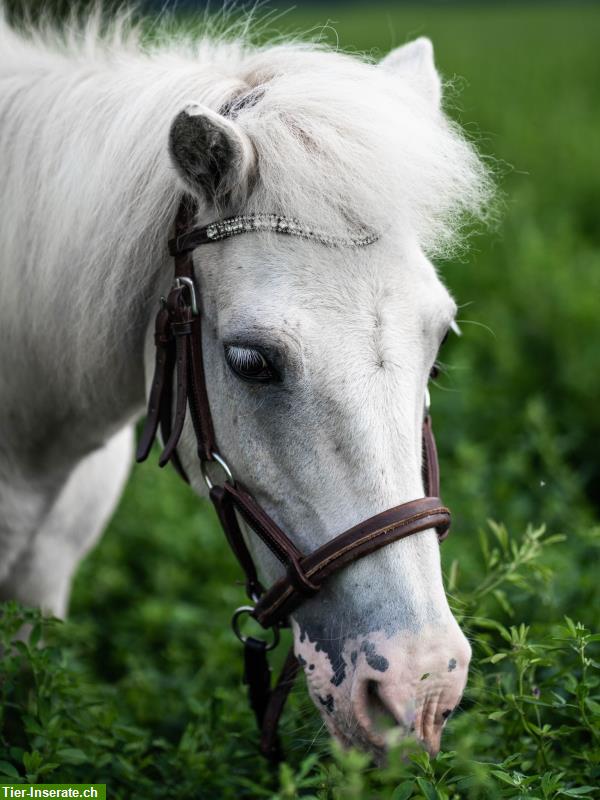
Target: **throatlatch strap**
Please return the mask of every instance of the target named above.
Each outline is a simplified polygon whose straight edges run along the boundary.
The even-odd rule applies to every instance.
[[[139,462],[144,461],[148,456],[156,435],[162,411],[164,407],[164,391],[170,387],[172,372],[168,365],[170,349],[169,316],[167,309],[162,307],[157,315],[155,325],[155,344],[156,350],[154,375],[150,393],[145,424],[138,446],[135,459]]]
[[[188,309],[175,307],[174,311],[169,307],[169,312],[171,320],[171,330],[175,340],[176,368],[176,393],[175,418],[169,439],[165,444],[159,460],[159,466],[163,467],[168,463],[179,441],[185,420],[188,395],[189,341],[192,325],[192,319]],[[169,296],[168,304],[176,304],[182,300],[182,289],[174,289]]]
[[[162,441],[166,443],[171,438],[172,424],[173,382],[173,376],[175,372],[176,357],[175,348],[174,343],[169,351],[167,372],[171,377],[164,388],[160,425]],[[180,476],[186,483],[190,483],[189,479],[183,467],[176,449],[173,449],[170,458],[170,462]]]

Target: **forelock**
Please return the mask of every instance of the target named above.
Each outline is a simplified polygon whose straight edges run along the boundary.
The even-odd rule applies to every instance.
[[[258,157],[260,178],[246,210],[251,213],[280,213],[326,229],[340,236],[368,227],[384,236],[387,231],[400,229],[413,236],[428,255],[446,255],[459,243],[467,220],[485,218],[493,192],[489,171],[456,124],[417,93],[406,81],[358,57],[300,44],[287,44],[247,53],[240,66],[247,88],[222,109],[241,125],[253,141]]]

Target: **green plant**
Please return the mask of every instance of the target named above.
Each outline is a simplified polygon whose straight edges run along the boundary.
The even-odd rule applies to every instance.
[[[554,578],[544,557],[563,537],[545,537],[542,529],[528,528],[521,537],[511,538],[503,526],[491,523],[479,538],[484,566],[480,579],[464,590],[455,584],[453,598],[456,611],[473,643],[475,664],[462,710],[451,724],[446,741],[448,749],[433,759],[410,741],[393,748],[385,768],[374,768],[366,755],[320,740],[306,757],[294,749],[294,739],[307,707],[297,696],[283,729],[293,758],[281,765],[277,779],[252,755],[254,735],[246,713],[240,713],[241,689],[224,686],[210,698],[186,698],[187,725],[157,735],[138,713],[153,683],[152,674],[138,676],[133,687],[127,678],[113,686],[89,681],[77,626],[41,618],[40,612],[5,603],[0,624],[0,641],[5,651],[0,696],[0,776],[25,782],[46,781],[107,782],[114,797],[207,797],[340,798],[438,798],[533,797],[548,798],[594,796],[600,775],[600,666],[595,657],[600,637],[567,617],[561,624],[526,624],[518,621],[526,608]],[[24,624],[33,627],[27,643],[13,639]],[[218,675],[209,676],[215,686]]]

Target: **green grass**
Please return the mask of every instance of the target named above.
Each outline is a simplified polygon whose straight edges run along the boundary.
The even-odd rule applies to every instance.
[[[600,314],[600,188],[597,139],[600,128],[600,8],[572,6],[492,6],[301,10],[277,22],[280,29],[306,28],[332,18],[342,47],[383,51],[421,33],[432,37],[441,71],[461,88],[451,110],[490,156],[499,161],[504,205],[498,230],[473,239],[471,253],[462,260],[439,265],[460,305],[464,337],[451,343],[444,357],[450,368],[433,395],[445,498],[455,513],[454,531],[442,552],[453,607],[474,644],[474,664],[463,708],[448,725],[443,754],[431,762],[423,753],[395,753],[386,769],[376,770],[360,755],[331,748],[299,680],[283,724],[289,762],[273,774],[256,754],[253,722],[240,681],[242,653],[228,627],[231,610],[243,600],[240,576],[212,514],[173,474],[160,473],[151,464],[136,468],[119,509],[102,542],[78,570],[69,624],[49,626],[46,649],[25,648],[5,660],[0,685],[0,775],[52,781],[106,781],[115,798],[333,798],[594,797],[600,782],[600,702],[597,623],[600,594],[598,577],[600,488],[597,333]],[[8,608],[1,623],[5,640],[20,622],[19,611]]]

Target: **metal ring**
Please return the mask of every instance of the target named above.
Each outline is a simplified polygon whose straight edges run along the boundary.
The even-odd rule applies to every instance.
[[[201,461],[201,470],[202,476],[210,492],[214,485],[215,485],[208,473],[208,464],[215,462],[221,467],[226,477],[226,480],[230,482],[233,486],[234,482],[233,475],[227,463],[217,452],[212,451],[211,454],[213,461]]]
[[[175,286],[178,288],[182,286],[186,286],[189,292],[190,296],[190,304],[192,311],[193,316],[198,316],[199,311],[197,302],[194,283],[192,279],[188,277],[177,277],[175,280]]]
[[[234,633],[240,642],[246,643],[248,637],[242,634],[239,628],[239,620],[241,616],[245,614],[252,615],[255,610],[253,606],[241,606],[234,612],[231,623],[232,628]],[[279,643],[280,636],[278,627],[273,627],[272,629],[274,638],[270,645],[267,645],[265,649],[267,652],[273,650]]]

